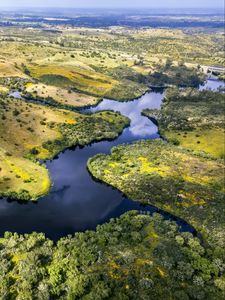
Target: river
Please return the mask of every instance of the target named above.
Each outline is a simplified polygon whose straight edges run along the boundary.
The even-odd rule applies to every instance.
[[[1,222],[0,231],[1,236],[6,231],[16,232],[20,233],[43,232],[51,239],[56,240],[65,235],[87,230],[95,229],[97,225],[107,222],[110,218],[117,217],[130,210],[137,210],[143,213],[152,213],[158,211],[166,218],[174,220],[180,225],[182,231],[186,230],[191,232],[195,232],[193,228],[183,221],[150,205],[144,206],[137,201],[133,201],[123,196],[122,193],[115,189],[102,183],[95,181],[89,173],[86,166],[89,158],[99,153],[109,153],[112,147],[120,144],[142,139],[153,139],[160,138],[157,126],[147,118],[141,115],[142,110],[147,108],[156,109],[160,108],[164,95],[163,91],[152,91],[137,99],[127,102],[119,102],[112,100],[105,99],[94,108],[84,109],[83,113],[100,111],[110,109],[110,110],[119,111],[130,118],[131,122],[129,127],[125,129],[121,135],[116,139],[112,141],[104,141],[88,145],[82,148],[76,147],[60,153],[56,159],[46,162],[53,184],[50,194],[42,198],[37,202],[29,202],[23,203],[6,199],[0,199],[0,218]],[[210,80],[206,82],[205,87],[213,88],[215,85],[215,81],[210,82]]]

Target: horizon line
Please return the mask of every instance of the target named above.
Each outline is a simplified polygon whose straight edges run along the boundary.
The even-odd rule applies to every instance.
[[[74,9],[113,9],[152,9],[223,9],[224,7],[225,6],[217,7],[136,7],[134,6],[130,8],[126,7],[74,7],[76,6],[72,7],[54,6],[15,6],[1,6],[0,4],[0,8],[9,8],[14,9],[23,8],[27,8],[31,9],[38,8],[38,9],[42,8],[44,9],[48,8],[50,9],[54,8]]]

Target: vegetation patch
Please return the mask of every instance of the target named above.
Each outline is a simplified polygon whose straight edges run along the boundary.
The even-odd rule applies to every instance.
[[[25,93],[28,98],[28,94],[26,93],[31,94],[32,98],[36,98],[46,100],[50,102],[52,101],[62,105],[70,106],[75,107],[83,107],[97,104],[99,100],[97,97],[95,97],[88,95],[76,92],[70,89],[70,90],[54,86],[42,84],[40,83],[35,84],[33,83],[28,83],[26,86]]]
[[[0,100],[0,195],[25,200],[31,199],[35,200],[39,197],[49,192],[51,182],[47,171],[45,167],[36,161],[43,160],[52,158],[67,147],[78,145],[84,145],[96,140],[100,140],[106,138],[115,138],[129,123],[128,118],[124,117],[119,114],[111,112],[105,112],[87,116],[75,112],[58,109],[26,102],[22,100],[2,97]]]
[[[55,85],[61,87],[71,88],[75,88],[80,91],[89,93],[89,94],[101,96],[105,95],[105,93],[111,89],[116,82],[115,82],[110,78],[94,71],[85,69],[71,69],[67,67],[64,67],[56,65],[47,65],[43,66],[30,66],[29,70],[31,74],[34,78],[38,78],[39,80],[49,84]]]
[[[215,250],[203,247],[200,240],[187,232],[180,233],[176,223],[164,220],[160,215],[156,214],[152,216],[139,214],[135,212],[130,212],[123,215],[118,219],[112,220],[108,223],[97,227],[96,232],[90,231],[61,239],[56,245],[42,234],[34,233],[27,235],[20,235],[6,232],[4,238],[0,238],[0,265],[1,269],[0,278],[0,292],[4,299],[132,299],[205,299],[215,299],[222,300],[224,296],[224,270],[222,259],[225,249]]]
[[[160,64],[156,67],[156,71],[150,72],[148,76],[146,76],[146,81],[150,86],[161,87],[173,86],[188,87],[197,87],[204,82],[205,77],[201,71],[200,73],[200,70],[194,68],[188,67],[181,62],[177,65],[174,65],[173,62],[167,59],[164,65],[160,65]]]
[[[3,85],[0,85],[0,93],[4,94],[8,92],[9,91],[7,87]]]
[[[144,115],[156,119],[159,125],[159,129],[162,136],[163,136],[173,143],[193,150],[207,153],[218,158],[224,158],[225,152],[224,115],[223,109],[224,105],[224,94],[207,90],[203,91],[188,89],[180,91],[177,89],[168,89],[163,104],[160,111],[154,110],[144,110]]]
[[[41,85],[48,85],[48,92],[41,89],[41,96],[51,97],[58,102],[70,101],[72,95],[77,92],[99,98],[107,97],[119,100],[129,100],[141,96],[151,86],[168,86],[172,85],[187,86],[196,86],[204,80],[203,70],[206,73],[206,65],[217,65],[222,67],[224,63],[223,46],[223,36],[216,31],[208,30],[201,32],[172,29],[141,28],[137,29],[118,27],[108,29],[82,28],[66,27],[62,26],[61,30],[54,33],[48,31],[48,27],[43,20],[43,26],[47,26],[45,31],[38,28],[26,28],[23,23],[21,29],[18,22],[17,27],[11,26],[2,26],[0,57],[0,66],[1,74],[0,78],[17,78],[30,81],[34,80]],[[55,92],[53,87],[59,90],[59,100]],[[26,91],[27,87],[23,85],[22,90]],[[64,97],[71,90],[71,95]],[[4,39],[9,35],[11,39]],[[36,93],[39,93],[39,85]],[[73,105],[74,97],[71,104]]]
[[[3,77],[3,78],[10,77],[15,77],[26,78],[27,76],[19,69],[14,66],[12,62],[8,62],[4,60],[2,62],[0,59],[0,78]]]
[[[224,166],[221,162],[198,155],[162,141],[141,141],[128,145],[122,145],[113,148],[111,155],[107,155],[99,154],[89,160],[88,165],[89,170],[96,178],[117,188],[129,198],[154,205],[185,219],[206,236],[209,241],[213,240],[215,244],[225,244],[225,237],[224,232],[225,220],[224,213],[225,209],[224,202]]]

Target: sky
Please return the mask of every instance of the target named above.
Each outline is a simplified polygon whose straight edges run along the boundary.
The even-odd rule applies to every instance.
[[[80,8],[142,8],[223,8],[224,4],[224,0],[6,0],[0,0],[0,7],[9,7],[13,8],[28,7],[49,7]]]

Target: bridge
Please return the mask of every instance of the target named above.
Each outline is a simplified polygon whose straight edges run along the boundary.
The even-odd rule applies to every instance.
[[[212,66],[211,68],[209,65],[208,70],[208,72],[213,72],[218,73],[222,74],[220,73],[225,73],[225,68],[215,67]]]
[[[205,73],[212,73],[210,74],[215,73],[224,74],[225,72],[225,68],[212,66],[201,66]]]
[[[225,68],[213,66],[201,66],[203,70],[203,72],[207,74],[209,79],[213,79],[217,78],[214,76],[221,75],[225,74]]]

